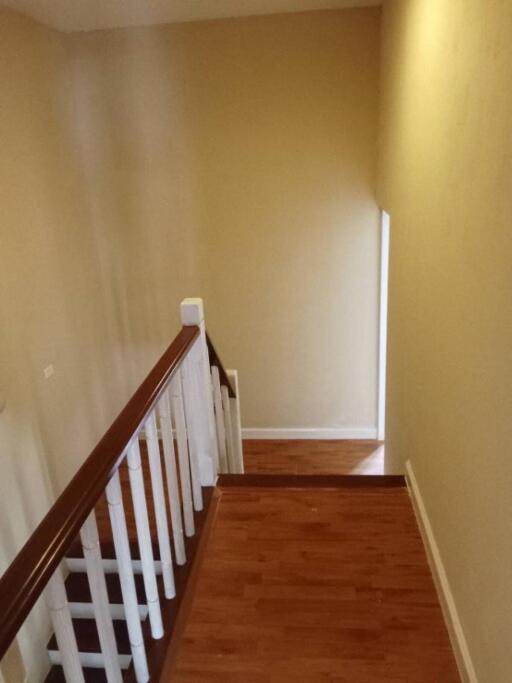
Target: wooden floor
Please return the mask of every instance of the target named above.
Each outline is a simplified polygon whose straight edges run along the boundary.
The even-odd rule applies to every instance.
[[[244,460],[246,473],[263,474],[384,474],[384,443],[372,440],[244,440]]]
[[[384,447],[382,442],[369,440],[244,440],[244,453],[245,473],[253,474],[383,474]],[[133,508],[131,500],[127,464],[125,459],[119,470],[125,505],[125,511],[130,539],[136,542],[136,531]],[[156,540],[156,528],[147,454],[145,442],[141,441],[140,445],[144,474],[144,480],[149,520],[153,539]],[[103,493],[96,507],[96,513],[100,538],[104,541],[111,542],[111,530],[106,499]]]
[[[197,583],[182,636],[161,680],[183,683],[260,683],[332,681],[350,683],[450,683],[460,681],[408,495],[405,489],[272,489],[246,488],[223,488],[217,512],[198,573]]]
[[[232,486],[220,488],[217,510],[196,571],[195,587],[191,587],[172,648],[160,680],[187,683],[265,683],[334,681],[340,683],[454,683],[460,681],[410,501],[405,488],[273,488]],[[264,441],[244,441],[245,472],[255,474],[380,474],[383,470],[383,445],[375,441]],[[128,490],[127,473],[124,466],[121,471],[130,536],[135,540],[135,528]],[[101,538],[107,540],[111,532],[104,500],[96,507]],[[152,535],[156,536],[146,461],[143,457]]]

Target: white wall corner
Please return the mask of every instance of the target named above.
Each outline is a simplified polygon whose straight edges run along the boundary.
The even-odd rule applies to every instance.
[[[377,427],[353,427],[331,428],[249,428],[242,428],[242,439],[295,439],[299,440],[303,439],[308,440],[354,440],[358,439],[365,440],[372,440],[377,438]]]
[[[204,319],[204,309],[203,300],[200,298],[186,298],[181,303],[180,307],[181,317],[181,321],[184,326],[200,325]]]
[[[416,479],[411,461],[409,460],[405,464],[407,485],[410,493],[414,509],[424,544],[446,624],[458,667],[463,683],[479,683],[453,595],[450,587],[448,578],[421,493]]]
[[[379,440],[384,440],[385,436],[385,412],[386,390],[386,373],[387,337],[388,293],[389,264],[390,226],[390,218],[388,213],[381,209],[380,272],[379,301],[379,347],[378,356],[377,421],[377,431]]]

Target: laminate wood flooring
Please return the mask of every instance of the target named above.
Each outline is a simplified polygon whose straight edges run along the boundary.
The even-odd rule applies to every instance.
[[[384,473],[384,443],[373,440],[243,440],[245,472],[251,474],[371,474],[379,475]]]
[[[173,656],[167,663],[161,681],[179,683],[263,683],[335,681],[339,683],[454,683],[460,681],[443,618],[408,493],[405,488],[343,489],[296,489],[224,487],[198,574],[191,606]]]

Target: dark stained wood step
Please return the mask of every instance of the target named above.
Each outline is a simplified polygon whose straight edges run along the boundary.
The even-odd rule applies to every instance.
[[[102,540],[100,546],[101,554],[103,559],[116,559],[116,556],[113,541],[109,540]],[[84,558],[83,549],[79,540],[75,540],[66,553],[66,558]],[[132,560],[140,560],[140,554],[138,544],[136,541],[130,541],[130,551]],[[155,540],[152,545],[153,549],[153,555],[155,560],[160,560],[160,553],[158,544]]]
[[[221,474],[218,479],[217,486],[222,487],[268,487],[291,488],[394,488],[406,486],[405,477],[401,475],[309,475],[277,474]]]
[[[70,603],[91,603],[92,601],[88,579],[86,573],[77,572],[73,572],[68,575],[65,584],[69,604]],[[123,604],[121,586],[118,574],[105,573],[105,577],[110,604]],[[135,586],[139,605],[146,605],[146,599],[142,574],[134,574]]]
[[[74,618],[73,622],[79,653],[100,653],[101,651],[96,624],[94,619],[80,619]],[[113,623],[119,655],[130,655],[131,651],[126,622],[122,620],[114,620]],[[55,635],[53,635],[48,643],[47,648],[50,651],[58,651],[58,647]]]
[[[104,669],[85,667],[87,668],[83,668],[85,683],[107,683],[107,678]],[[61,666],[53,665],[44,683],[66,683],[63,670]]]

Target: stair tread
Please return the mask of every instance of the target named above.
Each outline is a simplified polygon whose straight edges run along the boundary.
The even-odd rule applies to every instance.
[[[91,603],[92,601],[87,574],[82,572],[73,572],[68,575],[65,583],[68,600],[71,603]],[[110,604],[123,604],[120,580],[118,574],[105,573],[105,577]],[[135,586],[139,605],[145,605],[146,601],[143,578],[141,574],[134,574]]]
[[[84,653],[100,653],[101,651],[95,620],[89,619],[73,618],[73,623],[79,652]],[[126,623],[124,620],[113,620],[114,629],[119,655],[131,655],[130,645]],[[57,651],[58,647],[55,635],[52,635],[46,648],[51,651]]]
[[[82,670],[84,675],[85,683],[107,683],[107,677],[104,669],[85,667]],[[54,664],[45,680],[45,683],[66,683],[63,668]]]
[[[114,545],[112,541],[100,541],[100,548],[102,559],[110,560],[111,559],[116,559],[116,555]],[[70,546],[66,554],[66,558],[82,558],[84,557],[82,545],[79,540],[75,540]],[[140,560],[140,554],[137,541],[130,541],[130,552],[132,560]],[[160,555],[158,542],[154,540],[152,544],[154,560],[160,560]]]

